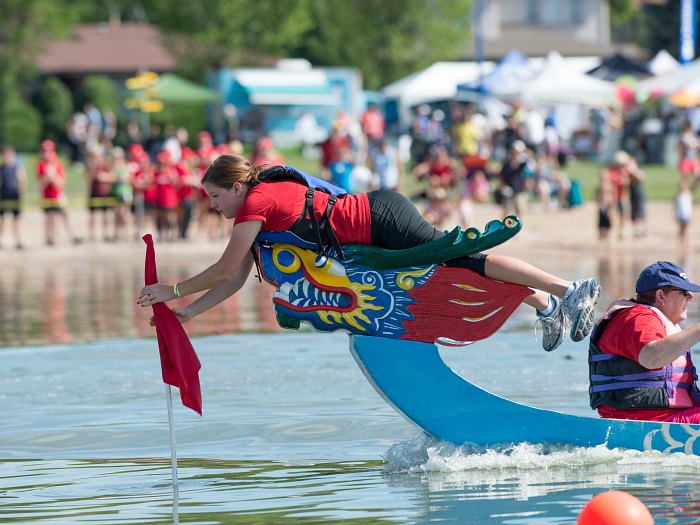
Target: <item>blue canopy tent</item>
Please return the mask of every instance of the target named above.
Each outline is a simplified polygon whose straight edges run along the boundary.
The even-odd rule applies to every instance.
[[[461,100],[471,100],[477,98],[490,96],[495,87],[501,88],[506,85],[511,84],[518,84],[534,75],[531,68],[528,64],[528,59],[523,54],[513,48],[500,60],[493,71],[473,81],[457,85],[457,98]]]

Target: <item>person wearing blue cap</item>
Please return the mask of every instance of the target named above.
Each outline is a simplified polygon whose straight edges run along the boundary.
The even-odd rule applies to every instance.
[[[636,299],[614,301],[594,328],[589,342],[590,401],[592,409],[597,409],[600,416],[608,418],[659,421],[695,424],[700,423],[700,392],[695,382],[696,376],[689,348],[700,341],[700,322],[682,331],[679,323],[687,318],[689,304],[693,297],[692,292],[700,292],[700,285],[691,282],[682,268],[669,261],[659,261],[645,268],[638,277],[636,285]]]

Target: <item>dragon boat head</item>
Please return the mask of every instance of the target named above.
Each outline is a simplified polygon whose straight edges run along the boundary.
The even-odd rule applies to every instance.
[[[325,255],[314,251],[315,246],[290,234],[262,234],[256,244],[261,278],[275,287],[272,300],[280,327],[296,329],[303,322],[320,331],[344,330],[352,334],[460,344],[485,338],[496,330],[531,291],[524,287],[494,281],[463,268],[445,266],[441,262],[463,254],[476,252],[483,243],[476,242],[484,235],[465,236],[458,229],[431,244],[407,250],[384,250],[370,246],[351,245],[342,247],[346,258],[341,260],[332,248]],[[500,229],[489,222],[486,234],[509,227],[505,223]],[[516,231],[507,232],[511,237]]]
[[[342,329],[357,333],[371,334],[378,326],[381,318],[393,308],[393,294],[382,286],[380,273],[366,269],[360,272],[329,255],[320,255],[312,250],[291,244],[276,243],[268,246],[260,245],[259,250],[261,277],[276,287],[272,297],[278,320],[283,327],[297,328],[300,322],[305,322],[322,331]]]

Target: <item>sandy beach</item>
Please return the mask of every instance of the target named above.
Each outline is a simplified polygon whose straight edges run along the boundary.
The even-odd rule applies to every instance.
[[[598,240],[596,203],[587,203],[574,209],[546,211],[534,208],[522,214],[523,230],[511,241],[492,250],[518,256],[535,263],[545,252],[549,257],[554,254],[597,253],[608,255],[623,254],[636,254],[669,259],[676,259],[676,227],[671,202],[649,202],[647,206],[648,227],[649,233],[646,237],[634,238],[631,225],[627,223],[623,238],[619,240],[617,230],[613,232],[607,245],[601,245]],[[31,209],[24,211],[21,217],[21,228],[24,250],[15,250],[7,215],[1,238],[0,258],[4,267],[12,266],[60,264],[61,260],[79,257],[85,260],[143,257],[143,244],[131,236],[131,240],[118,242],[86,241],[78,245],[72,245],[59,227],[58,243],[52,247],[45,246],[42,211]],[[157,244],[159,252],[166,256],[188,257],[215,257],[221,253],[225,240],[210,240],[199,234],[195,223],[187,241]],[[474,207],[474,226],[481,230],[488,221],[501,217],[500,207],[490,204],[479,204]],[[86,237],[88,229],[88,212],[81,209],[70,209],[70,222],[77,234]],[[691,224],[691,257],[700,250],[700,240],[694,236],[694,228]],[[444,226],[448,229],[458,224],[456,212]]]

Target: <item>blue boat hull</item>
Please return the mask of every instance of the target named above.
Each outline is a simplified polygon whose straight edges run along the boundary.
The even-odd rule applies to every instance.
[[[586,447],[604,445],[610,448],[619,448],[700,454],[700,425],[616,420],[576,416],[519,404],[487,392],[458,375],[444,363],[435,344],[357,335],[351,335],[350,340],[351,352],[367,378],[382,397],[396,410],[429,434],[439,439],[456,444],[472,443],[485,446],[498,444],[523,442],[538,443],[562,443]]]

